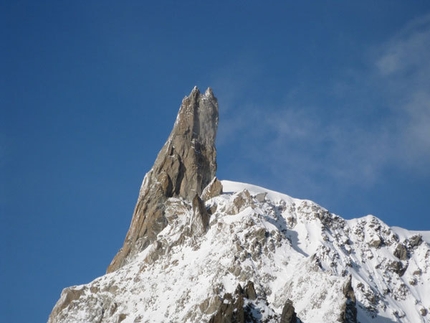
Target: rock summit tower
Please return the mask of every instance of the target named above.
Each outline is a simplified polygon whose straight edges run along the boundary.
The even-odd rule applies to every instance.
[[[186,199],[198,207],[203,190],[215,176],[217,167],[215,141],[219,116],[217,100],[209,87],[203,95],[195,86],[188,97],[184,98],[180,107],[175,124],[171,133],[158,155],[152,168],[145,176],[141,187],[129,230],[126,236],[123,246],[116,255],[109,266],[106,272],[113,272],[127,263],[138,253],[144,249],[155,240],[158,233],[166,227],[167,221],[164,214],[166,200],[171,197],[176,197]]]

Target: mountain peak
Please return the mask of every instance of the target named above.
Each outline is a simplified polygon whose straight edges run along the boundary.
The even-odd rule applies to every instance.
[[[203,190],[215,176],[217,167],[215,142],[219,116],[217,100],[209,87],[203,96],[195,85],[189,96],[184,97],[173,128],[169,137],[160,152],[152,168],[146,175],[142,184],[130,227],[125,239],[124,244],[109,266],[107,271],[112,272],[126,264],[133,256],[147,247],[155,238],[158,233],[168,224],[164,214],[164,202],[171,197],[176,197],[191,201],[198,195],[200,196]]]
[[[202,95],[196,86],[182,102],[173,130],[151,169],[144,178],[130,227],[123,246],[107,269],[110,274],[102,276],[87,284],[65,288],[51,313],[48,323],[97,322],[101,323],[186,322],[219,323],[223,322],[306,323],[332,322],[347,323],[430,322],[430,232],[413,232],[400,228],[390,227],[374,216],[346,220],[311,201],[298,199],[253,185],[219,180],[215,177],[216,167],[215,139],[218,121],[218,103],[210,88]]]
[[[206,97],[215,98],[212,90],[209,86],[205,92],[205,95]]]

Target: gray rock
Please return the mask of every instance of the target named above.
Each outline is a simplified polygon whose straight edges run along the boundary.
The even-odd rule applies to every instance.
[[[202,193],[201,198],[204,201],[208,201],[208,200],[221,194],[222,194],[223,190],[222,184],[215,176],[210,183],[205,187]]]
[[[265,201],[267,193],[268,192],[261,192],[263,193],[258,193],[255,197],[256,200],[261,203]]]
[[[249,280],[244,289],[239,283],[233,295],[229,293],[226,293],[223,298],[222,302],[220,302],[217,312],[213,315],[209,321],[209,323],[231,323],[260,322],[258,317],[261,315],[251,304],[245,305],[245,299],[252,301],[258,299],[255,291],[253,282]]]
[[[174,197],[183,198],[191,202],[195,198],[196,194],[200,196],[205,188],[215,176],[217,166],[216,157],[215,140],[219,117],[217,100],[214,96],[210,88],[202,95],[196,86],[188,97],[184,98],[171,134],[158,155],[153,167],[146,175],[140,190],[138,200],[133,215],[130,227],[125,239],[123,246],[114,258],[106,271],[112,272],[120,268],[131,260],[133,256],[147,247],[155,240],[158,233],[165,228],[168,222],[164,215],[167,198]]]
[[[298,321],[296,312],[292,302],[290,299],[288,299],[285,304],[281,315],[280,323],[297,323]]]
[[[209,215],[206,210],[204,202],[200,199],[200,197],[196,194],[192,202],[193,210],[193,214],[192,214],[190,226],[191,226],[191,234],[196,235],[201,235],[205,233],[208,228],[209,224]]]
[[[415,235],[410,238],[409,237],[409,242],[410,246],[414,248],[417,247],[423,242],[422,237],[420,234],[417,234]]]
[[[216,314],[212,316],[208,323],[245,323],[244,316],[243,302],[243,298],[240,294],[236,299],[229,293],[226,293],[222,301]]]
[[[350,275],[348,281],[343,288],[343,293],[346,298],[346,301],[343,307],[343,312],[339,321],[343,323],[357,323],[357,315],[356,300],[354,291],[352,287],[352,276]]]
[[[231,205],[226,211],[227,214],[233,215],[237,214],[247,207],[254,207],[253,199],[252,198],[248,190],[244,189],[244,190],[234,195],[233,200]]]
[[[387,269],[398,274],[401,278],[407,269],[407,265],[405,266],[403,266],[402,262],[392,260],[387,263]]]
[[[257,297],[257,296],[254,285],[252,281],[248,281],[247,285],[244,288],[243,292],[245,297],[251,300],[255,300]]]
[[[368,243],[370,247],[372,247],[377,248],[381,246],[382,242],[381,238],[378,236],[374,236]]]
[[[399,243],[396,248],[393,254],[398,258],[401,260],[406,260],[408,257],[408,252],[406,247],[401,243]]]

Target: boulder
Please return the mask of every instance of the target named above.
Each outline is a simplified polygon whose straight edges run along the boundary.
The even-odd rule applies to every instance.
[[[222,184],[215,176],[210,183],[205,187],[202,193],[201,198],[204,201],[208,201],[208,200],[221,194],[222,194],[223,190]]]
[[[401,243],[399,243],[396,248],[393,254],[398,258],[401,260],[406,260],[408,257],[408,252],[406,247]]]
[[[422,235],[419,234],[415,234],[417,235],[413,235],[410,239],[409,237],[409,243],[411,247],[415,248],[419,246],[423,241],[422,239]]]

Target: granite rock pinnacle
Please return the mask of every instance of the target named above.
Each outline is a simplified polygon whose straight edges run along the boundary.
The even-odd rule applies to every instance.
[[[219,116],[217,100],[209,87],[203,95],[195,86],[188,97],[184,97],[172,131],[166,142],[159,153],[152,168],[145,176],[139,194],[130,226],[123,245],[108,267],[107,272],[113,272],[127,263],[138,253],[144,249],[155,240],[158,233],[168,224],[164,214],[166,200],[171,197],[182,198],[191,202],[201,195],[204,189],[215,177],[217,167],[215,142]]]

